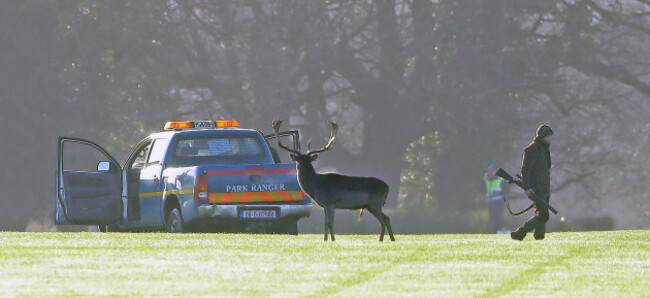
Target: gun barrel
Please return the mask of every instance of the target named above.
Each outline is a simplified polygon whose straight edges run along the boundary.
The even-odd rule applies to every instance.
[[[504,179],[510,183],[513,183],[514,179],[512,176],[503,169],[502,168],[498,168],[493,174]]]

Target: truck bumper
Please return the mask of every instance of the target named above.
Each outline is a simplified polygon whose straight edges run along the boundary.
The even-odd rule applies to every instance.
[[[312,208],[312,204],[292,205],[218,205],[215,204],[211,205],[202,205],[198,206],[198,217],[200,220],[204,220],[220,218],[235,219],[239,219],[238,208],[254,209],[258,208],[261,209],[266,209],[279,208],[280,212],[276,220],[287,218],[300,218],[309,216]]]

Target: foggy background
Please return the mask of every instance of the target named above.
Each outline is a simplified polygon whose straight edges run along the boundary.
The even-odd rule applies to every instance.
[[[499,165],[514,173],[519,170],[523,148],[531,141],[538,125],[548,123],[554,128],[551,202],[565,219],[551,215],[551,231],[597,228],[650,229],[649,179],[650,175],[650,50],[650,3],[646,0],[496,0],[492,1],[454,0],[265,1],[144,0],[132,1],[66,0],[0,1],[0,194],[0,230],[52,230],[57,136],[73,136],[94,140],[123,162],[139,140],[163,127],[167,120],[236,119],[242,126],[270,133],[273,118],[286,119],[284,128],[300,130],[303,141],[313,137],[314,148],[323,145],[329,134],[328,120],[339,122],[340,130],[333,149],[320,155],[316,170],[379,177],[392,187],[387,207],[396,233],[487,232],[487,209],[485,205],[483,176],[489,164]],[[338,212],[335,227],[336,233],[377,233],[380,225],[368,214],[356,224],[357,212]],[[300,232],[322,232],[322,209],[314,208],[311,218],[300,220]],[[515,219],[506,214],[509,229],[530,215]],[[522,198],[512,203],[518,211],[529,204]],[[511,198],[522,197],[515,189]]]

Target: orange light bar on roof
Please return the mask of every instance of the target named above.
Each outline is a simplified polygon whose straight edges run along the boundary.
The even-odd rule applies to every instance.
[[[238,121],[234,120],[221,120],[215,122],[217,127],[238,127],[239,125]]]
[[[181,129],[194,128],[194,122],[188,121],[182,122],[178,122],[171,121],[167,122],[164,129],[167,130]]]
[[[211,129],[218,128],[239,127],[238,121],[232,120],[221,120],[219,121],[171,121],[167,122],[164,129],[167,130],[197,129]]]

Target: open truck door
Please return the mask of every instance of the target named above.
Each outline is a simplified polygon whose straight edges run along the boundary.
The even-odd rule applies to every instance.
[[[279,135],[273,134],[265,135],[264,138],[267,142],[271,151],[275,163],[291,163],[292,161],[287,152],[283,150],[278,150],[277,143],[277,138],[281,138],[281,142],[284,144],[293,144],[293,149],[299,152],[300,148],[299,133],[297,130],[281,132],[280,131]]]
[[[122,170],[118,162],[104,149],[95,143],[84,139],[65,137],[58,137],[58,155],[56,181],[55,223],[65,225],[97,225],[101,227],[117,223],[122,215]]]

